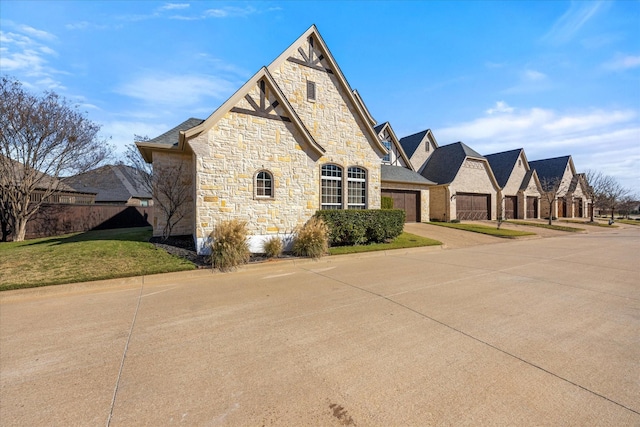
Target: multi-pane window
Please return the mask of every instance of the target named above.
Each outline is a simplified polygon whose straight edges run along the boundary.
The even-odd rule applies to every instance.
[[[349,167],[348,170],[347,180],[348,188],[348,198],[347,209],[366,209],[366,170],[359,167]]]
[[[342,168],[332,164],[322,165],[321,174],[321,209],[342,209]]]
[[[390,163],[391,153],[391,142],[387,140],[383,140],[382,143],[388,151],[389,153],[384,156],[382,160],[385,163]]]
[[[260,171],[256,176],[256,181],[255,185],[256,193],[256,197],[261,198],[273,198],[273,178],[270,172],[264,171]]]

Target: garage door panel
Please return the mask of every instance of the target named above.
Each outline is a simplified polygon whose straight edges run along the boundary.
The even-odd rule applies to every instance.
[[[486,220],[490,218],[490,196],[483,194],[456,194],[456,215],[459,220]]]
[[[393,198],[394,209],[401,209],[405,211],[406,216],[405,221],[408,222],[415,222],[420,221],[420,201],[419,192],[413,191],[389,190],[382,191],[383,196]]]
[[[505,219],[515,219],[517,215],[517,196],[506,196],[505,199]]]

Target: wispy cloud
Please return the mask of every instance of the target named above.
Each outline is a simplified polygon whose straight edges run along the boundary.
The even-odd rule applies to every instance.
[[[258,13],[257,9],[251,6],[242,7],[236,7],[228,6],[228,7],[209,9],[204,12],[204,15],[208,17],[218,18],[233,17],[243,17]]]
[[[634,68],[640,67],[640,55],[621,55],[619,54],[609,61],[602,65],[604,69],[615,71],[621,71]]]
[[[237,85],[226,79],[211,75],[189,75],[149,74],[137,78],[118,87],[115,92],[143,101],[148,104],[162,107],[171,105],[176,108],[182,108],[197,105],[207,98],[222,99],[230,95]]]
[[[52,41],[58,38],[54,35],[45,31],[36,29],[32,27],[26,25],[22,25],[18,28],[20,28],[21,32],[35,38],[47,41]]]
[[[180,10],[185,9],[190,7],[190,4],[186,3],[168,3],[158,9],[161,11],[170,10]]]
[[[585,24],[595,16],[598,12],[602,11],[608,6],[606,1],[598,0],[600,1],[572,1],[571,5],[567,11],[556,21],[548,32],[540,39],[545,42],[557,45],[564,44],[572,40]]]
[[[639,112],[631,109],[606,110],[602,109],[592,109],[569,113],[543,108],[518,109],[510,106],[505,101],[499,101],[482,116],[473,120],[452,124],[446,128],[434,129],[436,138],[443,144],[461,140],[465,142],[480,153],[487,154],[523,147],[529,159],[545,158],[569,154],[573,155],[578,170],[597,169],[609,174],[616,175],[622,182],[640,181],[640,150],[638,146],[638,136],[640,135]],[[612,159],[625,159],[626,164],[607,165],[599,161],[601,156]]]
[[[548,76],[543,72],[529,68],[526,68],[518,73],[518,81],[513,85],[501,92],[504,94],[518,94],[539,92],[548,90],[553,86]]]

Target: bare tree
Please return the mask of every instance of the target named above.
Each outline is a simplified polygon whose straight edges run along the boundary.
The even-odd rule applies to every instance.
[[[637,208],[639,202],[637,196],[628,194],[623,196],[619,202],[618,209],[618,213],[627,219],[629,219],[629,216],[634,209]]]
[[[546,202],[549,209],[548,216],[548,224],[552,226],[554,201],[557,207],[558,199],[558,194],[565,190],[564,186],[562,184],[562,177],[557,177],[551,178],[543,177],[545,178],[540,178],[540,182],[542,190],[541,198]]]
[[[610,212],[611,220],[614,220],[614,213],[616,209],[626,198],[631,192],[618,183],[613,177],[605,175],[598,171],[590,170],[585,173],[591,198],[595,209],[596,208]],[[593,213],[592,220],[593,222]]]
[[[60,189],[62,176],[83,172],[98,165],[107,158],[111,150],[104,140],[99,140],[97,136],[100,126],[89,120],[65,99],[53,92],[46,92],[39,96],[33,95],[24,90],[20,82],[3,76],[0,82],[0,187],[14,226],[14,240],[20,241],[24,240],[27,222],[51,196]]]
[[[2,236],[0,241],[5,242],[7,241],[8,237],[13,231],[13,219],[12,210],[10,206],[10,200],[8,192],[3,189],[0,192],[0,224],[1,232]]]
[[[143,159],[135,144],[131,144],[127,148],[124,161],[138,172],[144,185],[152,193],[154,200],[154,210],[159,210],[165,219],[162,234],[163,241],[167,239],[172,235],[174,227],[188,214],[189,204],[192,200],[192,178],[185,161],[179,160],[173,167],[159,168],[154,168]],[[142,137],[135,135],[136,141],[146,141],[148,137]]]

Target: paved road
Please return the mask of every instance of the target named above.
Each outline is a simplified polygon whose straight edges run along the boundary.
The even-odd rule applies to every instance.
[[[330,257],[318,262],[287,262],[248,267],[234,273],[193,272],[124,280],[0,293],[0,424],[25,426],[240,425],[419,425],[585,425],[640,426],[640,228],[629,227],[593,233],[479,245],[457,249],[416,249],[369,256]]]

